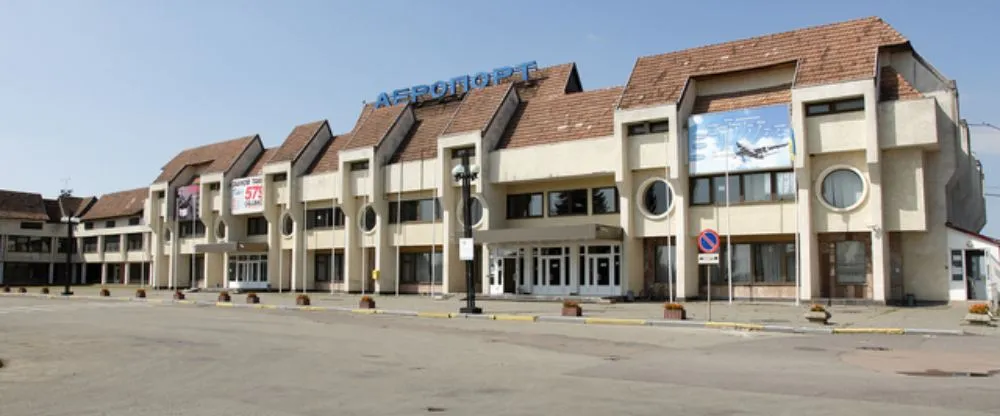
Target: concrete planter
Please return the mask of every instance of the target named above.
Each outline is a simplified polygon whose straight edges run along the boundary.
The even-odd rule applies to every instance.
[[[27,289],[23,287],[22,287],[18,289],[18,293],[23,293],[21,294],[27,293]]]
[[[310,304],[310,299],[308,296],[304,295],[298,295],[296,299],[296,305],[301,306],[309,306]]]
[[[805,313],[804,317],[810,322],[815,323],[819,323],[824,325],[828,324],[831,314],[827,311],[810,311]]]
[[[362,309],[375,309],[375,301],[373,300],[369,300],[363,299],[359,301],[359,308]]]
[[[664,319],[673,320],[686,320],[686,310],[682,309],[664,309],[664,313],[663,315]]]
[[[218,297],[218,302],[231,302],[231,296],[226,292],[221,292]]]
[[[146,294],[145,290],[141,289],[138,289],[135,294],[135,297],[138,298],[146,298]]]
[[[983,314],[967,313],[964,319],[970,324],[975,325],[987,326],[992,325],[992,318],[987,314]]]
[[[179,291],[175,291],[173,295],[173,299],[176,300],[184,300],[185,298],[185,294]]]
[[[41,294],[49,294],[49,288],[45,287],[47,288],[42,288],[40,291]]]
[[[101,289],[99,295],[102,297],[109,297],[110,295],[110,293],[108,289]]]
[[[562,316],[574,317],[578,317],[582,316],[582,309],[579,305],[574,307],[563,307],[561,313]]]
[[[260,300],[258,296],[253,293],[251,293],[247,295],[246,299],[246,303],[249,304],[259,304]]]

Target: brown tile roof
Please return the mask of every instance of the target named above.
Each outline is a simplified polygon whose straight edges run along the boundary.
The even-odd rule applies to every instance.
[[[613,121],[614,105],[622,91],[622,86],[606,89],[575,93],[561,96],[522,102],[499,142],[498,148],[515,148],[589,138],[605,137],[613,134]]]
[[[270,148],[268,149],[264,149],[258,157],[257,159],[250,167],[244,175],[245,176],[250,176],[261,175],[264,165],[273,161],[273,156],[278,152],[279,148]]]
[[[48,221],[55,222],[60,222],[63,215],[62,207],[60,205],[60,201],[52,199],[44,199],[43,202],[45,208]]]
[[[541,98],[559,96],[564,95],[569,92],[576,92],[580,91],[578,77],[576,73],[576,68],[574,63],[567,63],[548,67],[541,68],[531,73],[531,78],[526,82],[522,82],[520,75],[516,75],[510,78],[516,83],[517,90],[519,97],[523,102],[537,97]]]
[[[765,88],[754,90],[707,96],[698,96],[696,99],[692,109],[692,114],[726,111],[743,108],[750,108],[791,102],[791,84]]]
[[[416,122],[399,146],[391,161],[393,163],[433,158],[437,156],[437,140],[444,132],[449,123],[455,116],[457,110],[466,106],[459,100],[443,103],[416,107],[414,111]],[[472,95],[479,91],[473,91]]]
[[[688,78],[693,76],[740,70],[797,61],[796,86],[804,86],[873,78],[875,74],[876,57],[879,47],[908,43],[905,38],[880,18],[869,17],[860,19],[807,28],[640,58],[636,62],[618,106],[623,109],[648,106],[677,101]]]
[[[0,219],[24,220],[45,221],[50,219],[45,204],[41,195],[34,193],[29,193],[6,190],[0,190]]]
[[[306,174],[319,173],[334,171],[339,170],[339,152],[350,140],[350,133],[337,136],[335,136],[321,149],[318,156],[313,163],[313,165],[308,169]]]
[[[82,217],[83,220],[97,220],[111,218],[133,216],[142,213],[144,207],[144,203],[148,196],[149,188],[137,188],[134,189],[107,194],[100,197],[94,205]]]
[[[880,76],[880,101],[902,100],[919,98],[923,95],[917,90],[900,74],[895,69],[890,66],[881,67]]]
[[[371,146],[377,146],[396,123],[405,109],[408,107],[408,104],[402,104],[378,108],[374,108],[373,104],[366,104],[363,110],[362,114],[349,142],[345,144],[344,149],[353,149]]]
[[[289,161],[295,162],[310,142],[327,123],[326,119],[317,121],[297,126],[292,130],[285,140],[267,163],[273,163]]]
[[[496,113],[504,99],[513,87],[513,83],[506,83],[501,85],[494,85],[486,88],[474,90],[469,93],[462,99],[462,103],[442,135],[473,131],[481,131],[485,129]]]
[[[181,152],[163,167],[162,171],[154,183],[173,180],[187,165],[207,165],[204,173],[224,172],[230,169],[235,161],[252,142],[260,139],[255,135],[230,140],[188,149]]]

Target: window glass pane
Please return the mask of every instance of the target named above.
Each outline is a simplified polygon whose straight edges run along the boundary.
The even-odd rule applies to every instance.
[[[509,195],[507,199],[507,206],[508,218],[519,218],[538,217],[542,216],[543,201],[541,192],[536,194],[531,194]]]
[[[834,107],[836,111],[840,112],[847,111],[856,111],[864,109],[864,98],[859,98],[857,99],[847,100],[834,103]]]
[[[754,280],[758,282],[777,283],[783,281],[783,275],[782,268],[784,264],[785,252],[785,244],[757,244],[755,252],[756,275]]]
[[[859,241],[841,241],[835,243],[836,258],[835,273],[837,277],[837,282],[843,284],[866,284],[866,256],[864,243]]]
[[[654,283],[668,283],[668,276],[672,278],[673,282],[676,283],[676,245],[656,245],[654,279]]]
[[[785,259],[786,263],[785,276],[785,282],[790,282],[794,283],[796,281],[797,267],[797,257],[794,243],[787,243],[785,246]]]
[[[768,173],[743,174],[744,182],[744,197],[745,201],[767,201],[771,200],[771,175]]]
[[[669,121],[660,121],[656,122],[650,123],[650,132],[654,133],[658,133],[667,132],[669,129]]]
[[[418,221],[433,221],[437,219],[436,213],[437,213],[435,201],[434,199],[426,199],[418,202],[419,216]]]
[[[807,106],[807,115],[815,115],[829,113],[831,109],[829,104],[815,104]]]
[[[731,267],[732,273],[732,281],[735,282],[746,283],[750,282],[751,276],[751,263],[752,259],[751,252],[751,246],[748,244],[733,244],[732,247],[733,250],[732,265],[723,265],[724,268]]]
[[[657,180],[648,185],[644,193],[643,204],[647,212],[652,215],[662,215],[668,211],[672,202],[672,193],[667,183],[661,180]]]
[[[777,172],[776,174],[777,196],[779,200],[795,200],[796,185],[794,172]]]
[[[596,188],[592,190],[592,196],[593,214],[599,214],[618,212],[618,195],[616,187],[607,187],[603,188]]]
[[[648,133],[648,126],[644,123],[633,124],[628,126],[628,135],[637,135],[644,134]]]
[[[584,188],[579,190],[573,190],[549,192],[549,216],[564,215],[579,215],[587,213],[587,192]]]
[[[836,208],[847,208],[853,206],[861,200],[864,185],[862,179],[855,171],[847,169],[839,169],[830,173],[823,179],[822,186],[822,196],[826,203]]]
[[[692,181],[691,197],[692,199],[692,204],[707,204],[711,203],[711,178],[697,178]]]
[[[726,177],[724,176],[712,177],[713,183],[713,200],[718,204],[726,204]],[[740,179],[739,175],[729,175],[729,204],[740,202]]]

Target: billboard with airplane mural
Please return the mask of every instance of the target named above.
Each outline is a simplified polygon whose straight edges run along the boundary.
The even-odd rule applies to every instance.
[[[702,175],[729,172],[791,168],[793,154],[792,133],[790,123],[790,109],[787,104],[723,112],[699,114],[689,117],[689,175]]]

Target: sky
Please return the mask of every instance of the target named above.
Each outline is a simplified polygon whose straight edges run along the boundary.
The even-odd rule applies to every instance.
[[[278,146],[295,125],[328,118],[335,133],[351,129],[364,101],[374,101],[377,93],[534,60],[541,67],[575,61],[585,90],[625,84],[636,57],[873,15],[882,17],[911,41],[918,52],[960,87],[960,112],[971,123],[1000,124],[998,101],[1000,57],[994,42],[1000,34],[1000,2],[982,1],[873,0],[822,2],[795,0],[753,1],[550,1],[502,3],[461,1],[207,0],[137,1],[0,0],[0,188],[37,192],[52,198],[67,184],[78,195],[94,195],[147,186],[172,156],[186,148],[259,133],[267,146]],[[1000,194],[1000,130],[973,127],[973,149],[985,164],[987,192]],[[1000,197],[989,197],[987,234],[1000,237]]]

